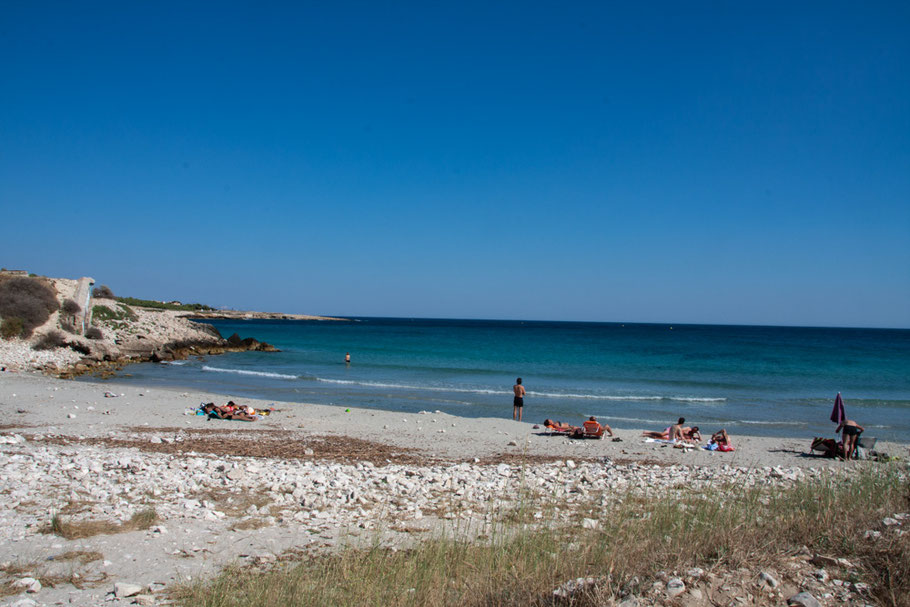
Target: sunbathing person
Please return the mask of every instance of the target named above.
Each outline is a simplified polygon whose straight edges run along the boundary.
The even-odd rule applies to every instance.
[[[550,429],[557,431],[566,431],[571,430],[573,426],[565,422],[555,421],[548,418],[543,422],[543,426]]]
[[[232,401],[222,407],[217,406],[212,403],[204,404],[203,411],[210,416],[214,416],[222,419],[244,421],[255,421],[261,418],[259,416],[248,412],[253,408],[248,409],[237,406]]]
[[[645,437],[670,441],[691,442],[699,442],[702,438],[700,434],[698,426],[690,427],[686,427],[678,424],[668,428],[663,431],[644,431],[641,436]]]
[[[702,436],[700,434],[698,425],[691,428],[682,427],[682,440],[689,442],[699,442],[702,440]]]
[[[677,436],[681,436],[682,428],[682,424],[686,421],[681,416],[678,420],[677,424],[671,426],[662,431],[644,431],[641,435],[645,437],[666,440],[672,440]]]
[[[710,451],[722,451],[726,452],[735,450],[731,440],[725,429],[722,429],[712,435],[708,443],[704,448]]]
[[[712,435],[709,442],[712,442],[719,445],[732,445],[729,436],[724,429],[722,429]]]
[[[602,424],[597,421],[594,416],[591,416],[583,425],[585,432],[589,434],[602,434],[605,430],[612,438],[613,436],[612,429],[606,424]]]

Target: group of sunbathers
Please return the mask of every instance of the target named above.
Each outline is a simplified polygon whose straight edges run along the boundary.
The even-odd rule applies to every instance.
[[[542,425],[550,431],[555,433],[566,434],[574,438],[602,438],[605,432],[611,437],[614,437],[612,429],[609,425],[598,422],[594,416],[592,416],[580,426],[573,426],[568,423],[546,419]]]
[[[230,400],[226,405],[220,406],[210,403],[202,403],[199,408],[202,414],[207,415],[210,419],[214,418],[221,419],[241,421],[257,421],[270,414],[274,411],[273,407],[258,410],[252,407],[239,405]]]
[[[552,433],[565,434],[575,438],[602,438],[605,432],[611,437],[615,436],[609,425],[598,422],[592,415],[581,427],[571,425],[564,422],[547,419],[543,422],[543,426]],[[672,442],[684,445],[694,445],[702,440],[698,426],[689,427],[684,425],[685,419],[680,417],[678,422],[662,431],[646,431],[642,433],[644,437]],[[722,429],[712,435],[709,442],[703,447],[707,450],[734,451],[731,440],[725,429]]]
[[[684,426],[685,418],[680,417],[677,423],[669,427],[662,431],[645,431],[641,435],[648,438],[692,444],[699,443],[702,439],[698,426]],[[713,434],[705,447],[708,450],[730,451],[734,450],[729,436],[725,429],[721,429]]]

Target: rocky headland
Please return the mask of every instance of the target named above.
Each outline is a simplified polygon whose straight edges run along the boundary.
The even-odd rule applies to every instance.
[[[157,362],[185,359],[190,356],[218,354],[243,351],[278,351],[272,345],[235,334],[225,338],[211,325],[197,320],[220,319],[292,318],[311,320],[325,318],[316,316],[234,311],[185,311],[128,305],[111,297],[91,296],[87,305],[75,312],[67,311],[66,303],[76,301],[80,280],[37,277],[52,288],[60,306],[28,338],[14,337],[0,341],[0,366],[13,371],[36,371],[65,378],[91,373],[107,375],[129,363],[150,361]]]

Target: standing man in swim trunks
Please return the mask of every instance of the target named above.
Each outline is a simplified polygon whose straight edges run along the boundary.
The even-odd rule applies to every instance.
[[[516,383],[513,387],[514,398],[513,399],[513,420],[515,420],[517,414],[517,421],[522,421],[523,398],[526,392],[524,387],[522,385],[522,380],[519,376],[516,381]]]
[[[844,451],[844,458],[846,462],[850,460],[856,448],[859,435],[864,431],[864,427],[860,426],[853,420],[845,419],[838,427],[835,432],[842,431],[842,440]]]

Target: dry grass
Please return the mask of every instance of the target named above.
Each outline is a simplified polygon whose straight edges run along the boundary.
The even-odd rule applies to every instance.
[[[241,517],[247,515],[250,508],[254,506],[259,510],[273,502],[266,493],[253,493],[249,491],[240,491],[234,492],[223,489],[211,489],[197,495],[197,499],[213,502],[216,510],[220,511],[231,517]]]
[[[250,518],[235,522],[228,528],[233,531],[246,531],[259,529],[271,525],[267,522],[258,518]]]
[[[134,514],[129,521],[123,523],[108,521],[68,521],[60,514],[54,515],[49,525],[41,531],[45,533],[54,534],[69,540],[86,538],[98,535],[107,535],[148,529],[158,521],[157,512],[150,507]]]
[[[136,448],[142,451],[172,454],[203,453],[228,456],[338,461],[344,463],[354,463],[369,461],[378,466],[388,463],[405,464],[424,464],[438,461],[417,450],[349,437],[310,436],[274,429],[262,430],[246,429],[242,431],[216,428],[194,431],[175,428],[130,428],[132,432],[163,435],[173,434],[177,440],[171,442],[151,443],[147,440],[131,438],[89,437],[79,438],[73,437],[45,436],[38,440],[35,436],[25,436],[30,440],[65,445],[83,444],[100,445],[111,448]],[[227,422],[213,421],[212,424],[231,424]]]
[[[36,578],[43,587],[51,588],[63,584],[69,584],[79,589],[97,586],[107,581],[108,577],[104,572],[96,573],[92,576],[81,575],[75,568],[65,574],[51,574],[46,572],[45,563],[36,561],[24,563],[9,563],[0,568],[0,571],[13,579],[0,582],[0,597],[22,594],[24,587],[14,585],[17,580],[25,576]],[[69,551],[51,559],[57,561],[73,561],[82,566],[104,558],[100,552],[80,551]]]
[[[101,560],[104,558],[102,553],[97,551],[68,551],[55,558],[55,560],[65,561],[69,560],[76,561],[83,565],[96,561]]]
[[[906,478],[894,469],[878,468],[853,476],[801,484],[789,490],[718,486],[710,495],[682,493],[648,501],[625,497],[605,509],[594,501],[580,514],[600,521],[597,530],[582,530],[578,525],[526,524],[526,512],[545,511],[551,506],[528,494],[525,505],[507,513],[511,523],[500,517],[487,531],[488,541],[470,541],[468,530],[416,542],[412,550],[394,551],[377,546],[367,550],[348,548],[339,553],[303,560],[296,566],[267,573],[239,569],[227,571],[213,581],[179,588],[179,597],[187,607],[209,607],[335,605],[517,606],[552,604],[552,590],[564,580],[595,575],[600,582],[593,594],[572,604],[601,604],[626,592],[645,593],[657,571],[681,571],[697,566],[710,571],[751,570],[786,559],[804,544],[814,552],[851,559],[858,566],[861,578],[872,585],[875,599],[886,605],[910,605],[910,534],[879,541],[861,539],[865,530],[880,528],[882,517],[907,510],[910,499]]]

